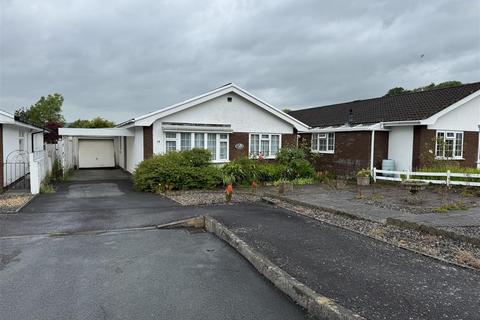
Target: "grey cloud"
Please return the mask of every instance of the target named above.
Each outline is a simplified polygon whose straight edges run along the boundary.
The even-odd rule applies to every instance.
[[[31,2],[26,0],[11,1],[1,0],[0,31],[0,107],[12,111],[17,107],[31,105],[42,95],[58,91],[65,96],[64,111],[68,120],[93,117],[99,115],[119,121],[174,103],[230,82],[234,82],[279,107],[298,107],[331,103],[382,95],[388,88],[399,85],[409,87],[453,79],[468,82],[480,80],[480,1],[426,1],[339,1],[333,2],[284,0],[280,1],[120,1],[113,2],[88,0]]]

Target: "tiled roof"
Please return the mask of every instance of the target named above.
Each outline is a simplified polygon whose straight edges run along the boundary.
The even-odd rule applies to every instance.
[[[292,116],[312,127],[322,127],[343,125],[351,119],[350,124],[365,124],[392,121],[410,121],[426,119],[480,89],[480,82],[465,84],[459,86],[412,93],[403,94],[349,102],[331,105],[291,111],[288,113]]]

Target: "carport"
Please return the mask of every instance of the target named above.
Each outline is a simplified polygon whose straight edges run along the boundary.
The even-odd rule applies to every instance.
[[[125,168],[128,162],[127,151],[127,137],[134,137],[133,130],[125,128],[99,128],[95,129],[79,128],[59,128],[59,135],[62,137],[59,146],[62,150],[62,160],[65,168],[77,168],[81,169],[94,168],[107,168],[120,167]]]

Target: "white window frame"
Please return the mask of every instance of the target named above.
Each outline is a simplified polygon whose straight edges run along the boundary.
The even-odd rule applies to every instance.
[[[261,144],[262,140],[267,141],[268,139],[269,145],[269,155],[267,156],[263,156],[264,159],[275,159],[278,153],[282,147],[282,134],[278,133],[257,133],[253,132],[255,133],[249,133],[249,145],[248,149],[250,158],[255,158],[259,156],[260,154]],[[258,135],[259,137],[259,141],[258,146],[259,154],[257,154],[253,151],[252,150],[252,143],[251,143],[253,135]],[[276,154],[272,156],[272,136],[278,136],[279,140],[278,150]],[[262,137],[263,136],[268,136],[268,138]]]
[[[311,151],[315,153],[335,154],[335,132],[322,132],[320,133],[312,133],[311,144]],[[321,139],[325,139],[325,144],[326,150],[320,150],[319,147],[320,145],[319,140]],[[333,136],[333,142],[331,145],[329,142],[329,135]],[[316,144],[314,141],[317,140]]]
[[[195,134],[204,134],[203,144],[203,148],[207,150],[208,142],[208,134],[216,134],[216,146],[215,155],[214,159],[212,159],[211,163],[220,163],[229,162],[229,133],[221,132],[222,133],[214,132],[202,132],[194,131],[196,132],[176,131],[164,131],[163,137],[165,142],[163,150],[166,154],[167,141],[176,141],[176,151],[181,151],[181,134],[186,133],[190,134],[191,141],[190,144],[190,150],[195,148]],[[226,147],[226,158],[221,160],[220,155],[220,148],[221,142],[226,142],[227,146]],[[175,138],[167,138],[167,133],[175,134]],[[226,135],[226,138],[221,138],[222,135]]]
[[[435,159],[440,160],[464,160],[463,154],[464,150],[464,132],[462,131],[446,130],[437,130],[435,136],[435,148],[434,150],[435,154]],[[445,154],[445,141],[446,141],[449,140],[453,141],[452,152],[452,157],[446,157]],[[457,134],[461,134],[462,138],[461,147],[461,154],[459,155],[455,155],[455,153],[457,145],[457,140],[456,138]],[[440,154],[439,156],[437,152],[438,148],[439,136],[438,138],[439,133],[443,133],[443,148],[441,156]],[[453,134],[453,137],[447,137],[448,134]]]

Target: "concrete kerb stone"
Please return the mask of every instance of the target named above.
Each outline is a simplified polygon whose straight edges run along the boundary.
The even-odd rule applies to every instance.
[[[435,227],[426,225],[421,223],[413,222],[395,218],[387,218],[386,223],[392,225],[399,227],[412,229],[421,232],[431,234],[437,236],[442,236],[447,237],[454,240],[466,242],[470,243],[477,246],[480,246],[480,239],[457,233],[450,231],[445,230]]]
[[[264,197],[268,197],[276,199],[295,205],[306,207],[311,209],[315,209],[347,217],[352,219],[359,220],[364,220],[373,222],[377,222],[379,221],[374,221],[348,212],[336,209],[329,207],[325,207],[311,204],[297,200],[292,199],[274,194],[269,193],[265,193],[261,200],[264,202],[275,205],[275,203]]]
[[[204,222],[206,230],[226,242],[235,249],[243,256],[264,276],[268,279],[279,289],[287,295],[298,304],[306,309],[311,315],[321,319],[348,320],[353,320],[366,319],[344,307],[339,305],[332,300],[316,292],[291,276],[265,257],[258,253],[225,226],[210,216],[205,216]]]

